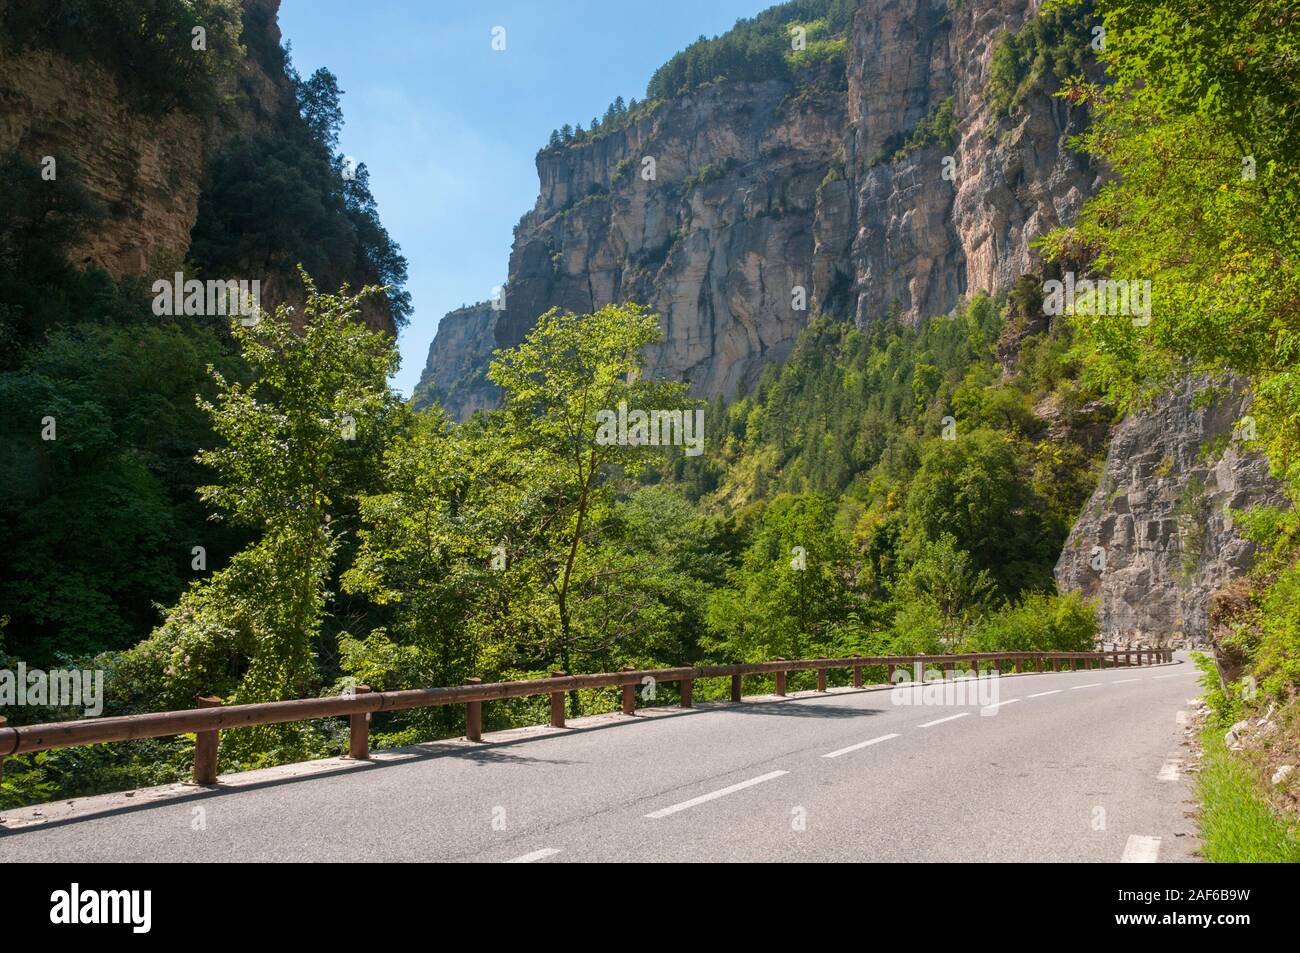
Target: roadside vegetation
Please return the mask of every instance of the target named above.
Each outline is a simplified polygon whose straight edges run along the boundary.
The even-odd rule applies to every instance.
[[[1211,609],[1214,670],[1206,682],[1209,709],[1201,790],[1207,857],[1218,860],[1295,859],[1295,829],[1300,816],[1294,772],[1278,777],[1279,767],[1300,765],[1300,598],[1300,428],[1300,151],[1300,10],[1285,0],[1163,0],[1153,3],[1096,0],[1105,30],[1106,85],[1068,79],[1059,95],[1090,108],[1094,120],[1079,144],[1115,171],[1115,177],[1086,205],[1076,226],[1056,232],[1046,244],[1049,258],[1089,261],[1094,270],[1111,277],[1152,282],[1151,322],[1083,315],[1075,321],[1085,381],[1128,409],[1188,372],[1235,373],[1251,383],[1255,402],[1237,428],[1246,445],[1264,452],[1289,499],[1287,506],[1234,514],[1263,549],[1252,576],[1215,596]],[[1235,744],[1223,745],[1231,728]]]
[[[1091,648],[1098,634],[1093,606],[1056,592],[1052,570],[1072,521],[1096,483],[1105,423],[1190,369],[1239,372],[1255,385],[1257,440],[1293,496],[1300,492],[1300,388],[1295,380],[1300,308],[1297,14],[1281,0],[1137,4],[1101,1],[1110,85],[1065,80],[1062,95],[1091,107],[1096,123],[1080,143],[1118,172],[1073,226],[1043,243],[1048,258],[1156,285],[1151,324],[1082,315],[1043,321],[1040,276],[1026,276],[1002,297],[977,296],[912,328],[888,312],[862,328],[815,316],[783,366],[769,368],[751,389],[705,407],[704,451],[595,442],[595,413],[620,406],[696,411],[681,385],[642,377],[643,352],[660,337],[658,318],[630,301],[585,315],[548,312],[520,346],[497,354],[488,373],[503,402],[457,426],[438,407],[415,413],[387,384],[396,360],[394,339],[356,321],[366,303],[383,294],[400,322],[404,267],[365,194],[334,183],[339,90],[326,74],[298,81],[297,135],[316,145],[304,152],[255,143],[262,171],[247,177],[237,153],[215,159],[194,239],[196,255],[215,267],[259,256],[305,265],[302,314],[271,313],[259,324],[144,320],[145,289],[65,264],[70,229],[97,212],[72,189],[57,193],[68,214],[46,216],[41,194],[23,192],[0,213],[0,534],[0,662],[103,669],[109,715],[190,705],[199,692],[238,702],[337,693],[358,682],[382,690],[575,672],[814,655]],[[1276,720],[1279,739],[1294,736],[1300,626],[1297,521],[1291,509],[1241,515],[1268,550],[1247,590],[1215,615],[1223,686],[1207,695],[1218,731],[1243,718]],[[190,738],[57,751],[8,761],[0,791],[5,806],[184,777]],[[793,17],[827,21],[823,40],[842,36],[849,3],[800,1],[693,46],[651,81],[651,100],[715,79],[791,69],[780,27]],[[1205,825],[1224,856],[1247,845],[1287,845],[1285,805],[1260,777],[1261,765],[1234,752],[1207,750]],[[339,753],[345,742],[340,720],[229,733],[220,769],[235,770]],[[461,710],[442,709],[377,714],[373,742],[380,748],[461,733]],[[242,188],[301,195],[304,217],[273,233],[239,213]],[[543,698],[485,705],[487,729],[544,721]],[[30,426],[31,408],[50,406],[68,440],[41,441]],[[375,283],[356,292],[336,289],[343,260],[363,261]],[[575,715],[614,708],[613,692],[578,692],[568,700]],[[76,717],[74,712],[28,707],[8,712],[14,724]],[[951,136],[950,108],[918,133],[926,143]],[[207,548],[202,569],[189,560],[194,544]]]

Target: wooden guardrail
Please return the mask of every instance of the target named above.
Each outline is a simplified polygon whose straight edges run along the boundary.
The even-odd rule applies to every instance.
[[[350,722],[350,757],[363,760],[369,757],[369,715],[376,712],[465,704],[467,739],[482,740],[482,702],[539,695],[550,695],[550,725],[565,727],[565,694],[576,690],[616,687],[622,689],[622,712],[635,713],[635,689],[647,679],[679,685],[680,707],[691,708],[695,680],[731,677],[731,701],[740,702],[743,675],[775,674],[775,694],[785,696],[789,672],[816,670],[818,691],[826,691],[826,672],[831,669],[852,669],[852,686],[863,687],[863,668],[885,667],[887,683],[893,682],[896,669],[917,664],[953,672],[958,665],[977,673],[984,668],[1001,673],[1009,664],[1017,674],[1032,665],[1034,671],[1142,665],[1172,660],[1172,649],[1148,648],[1097,652],[1027,652],[900,656],[854,656],[641,670],[575,675],[557,671],[547,678],[490,683],[472,679],[460,686],[378,692],[357,685],[352,693],[338,696],[225,706],[219,698],[199,697],[198,708],[9,727],[0,717],[0,765],[7,756],[51,749],[195,733],[194,778],[197,784],[215,784],[220,730],[346,716]]]

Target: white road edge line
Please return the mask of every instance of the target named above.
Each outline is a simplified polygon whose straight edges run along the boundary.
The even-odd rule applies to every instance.
[[[1111,684],[1116,684],[1114,685],[1129,683],[1136,683],[1142,680],[1139,678],[1132,678],[1128,679],[1122,679],[1111,682]]]
[[[1156,680],[1175,677],[1178,677],[1185,674],[1193,674],[1190,672],[1184,673],[1180,672],[1178,673],[1167,674],[1150,677],[1152,680]]]
[[[1029,695],[1028,698],[1037,698],[1055,694],[1061,693],[1062,690],[1052,690]]]
[[[705,802],[711,801],[724,796],[784,775],[789,772],[782,770],[778,770],[683,802],[643,815],[648,818],[656,819],[665,817]]]
[[[1102,685],[1105,683],[1089,683],[1072,687],[1071,690],[1078,690],[1093,687],[1097,687]]]
[[[1157,860],[1162,838],[1135,834],[1128,837],[1120,863],[1155,863]]]
[[[898,733],[891,733],[839,749],[823,755],[824,758],[834,758],[885,741],[899,737]]]
[[[917,728],[927,728],[968,716],[971,712],[962,712],[957,714],[918,725]]]
[[[543,848],[504,862],[507,863],[532,863],[560,853],[562,849],[554,848]]]

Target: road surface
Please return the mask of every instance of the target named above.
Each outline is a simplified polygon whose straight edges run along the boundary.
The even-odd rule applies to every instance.
[[[997,707],[896,705],[888,690],[811,693],[788,699],[705,706],[689,711],[597,719],[593,727],[529,734],[499,743],[428,746],[367,765],[334,761],[304,777],[262,772],[225,791],[172,786],[169,796],[86,800],[65,817],[52,805],[38,817],[31,808],[10,812],[0,830],[0,863],[23,861],[486,861],[782,861],[1194,861],[1182,710],[1199,691],[1193,666],[1182,657],[1171,665],[1000,678]]]

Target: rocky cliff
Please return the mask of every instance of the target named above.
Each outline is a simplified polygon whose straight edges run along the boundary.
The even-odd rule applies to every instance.
[[[286,116],[298,116],[295,88],[286,68],[278,22],[279,0],[241,0],[234,8],[240,21],[238,57],[218,81],[219,109],[206,116],[181,106],[148,109],[130,82],[132,64],[118,62],[116,70],[94,55],[69,56],[50,47],[38,29],[25,42],[0,44],[0,155],[13,154],[44,172],[52,159],[53,183],[73,181],[94,204],[97,212],[82,236],[64,252],[73,265],[100,267],[114,278],[169,278],[191,255],[191,242],[215,160],[248,151],[250,142],[282,134]],[[204,276],[259,279],[263,307],[286,303],[300,307],[303,295],[295,269],[240,260],[232,274]],[[392,316],[380,298],[363,304],[363,319],[373,326],[395,331]],[[315,274],[324,288],[346,280],[356,287],[375,279],[353,266],[338,273]],[[192,277],[203,269],[201,264],[186,270]],[[266,213],[249,209],[250,219]],[[0,0],[1,15],[8,0]]]
[[[646,301],[661,315],[666,339],[648,358],[653,372],[689,381],[696,395],[728,397],[769,363],[783,360],[811,314],[824,313],[863,325],[892,313],[911,321],[948,312],[965,294],[1005,291],[1026,274],[1035,286],[1045,274],[1033,240],[1075,217],[1103,174],[1067,144],[1087,123],[1087,113],[1053,96],[1058,80],[1051,71],[996,75],[998,47],[1018,41],[1025,62],[1074,57],[1091,72],[1087,8],[1042,30],[1028,29],[1041,5],[1033,0],[862,0],[853,17],[842,65],[788,81],[714,83],[648,107],[634,122],[591,141],[545,149],[538,155],[539,199],[515,231],[505,311],[454,311],[440,326],[421,385],[421,401],[438,400],[460,418],[495,398],[480,373],[493,347],[516,344],[549,306],[587,312],[613,300]],[[1204,638],[1207,595],[1247,567],[1252,553],[1224,509],[1277,498],[1261,458],[1225,442],[1248,400],[1236,383],[1212,402],[1202,381],[1191,382],[1117,425],[1102,480],[1069,540],[1056,571],[1059,587],[1099,598],[1105,637],[1139,641],[1161,636]],[[1104,414],[1096,414],[1096,444],[1105,444]],[[1105,570],[1093,570],[1094,547],[1105,550]],[[797,289],[806,291],[807,310],[797,308]],[[641,176],[648,158],[654,161],[654,178]]]
[[[110,71],[91,63],[74,63],[52,52],[34,50],[0,58],[0,153],[16,152],[37,166],[48,156],[54,159],[53,175],[74,176],[109,214],[68,255],[75,264],[96,264],[116,277],[144,274],[150,263],[162,256],[181,257],[189,245],[189,234],[197,216],[204,151],[204,128],[198,118],[177,109],[159,117],[135,111]]]
[[[1011,116],[988,104],[991,55],[999,36],[1016,33],[1038,5],[1029,0],[863,0],[848,31],[844,60],[786,81],[714,83],[655,105],[634,123],[591,141],[539,153],[540,198],[516,229],[504,312],[496,325],[496,344],[512,347],[551,305],[583,312],[623,299],[649,303],[662,317],[665,339],[648,357],[651,371],[688,381],[697,396],[729,396],[769,363],[784,359],[811,314],[823,312],[864,323],[895,312],[910,320],[948,312],[965,293],[1003,290],[1038,262],[1031,240],[1072,217],[1095,184],[1096,172],[1065,144],[1087,118],[1035,86]],[[487,360],[482,338],[464,336],[452,321],[447,345],[434,343],[443,367],[462,368]],[[425,392],[447,398],[450,384],[430,365]],[[449,356],[451,336],[478,350]],[[463,418],[469,405],[451,399],[448,409]],[[954,129],[935,129],[941,115],[951,115]]]
[[[435,340],[431,343],[425,368],[413,395],[412,402],[416,409],[423,409],[436,402],[447,408],[454,408],[461,419],[479,410],[494,407],[500,391],[486,376],[488,360],[495,346],[495,330],[499,313],[489,301],[451,311],[441,321]]]
[[[1210,595],[1248,568],[1256,548],[1236,528],[1232,511],[1283,503],[1280,487],[1269,478],[1266,459],[1245,447],[1250,436],[1249,395],[1238,380],[1216,384],[1202,377],[1187,380],[1140,412],[1128,416],[1114,429],[1101,481],[1072,531],[1056,568],[1058,587],[1098,599],[1103,638],[1133,644],[1161,641],[1198,644],[1206,642]]]

